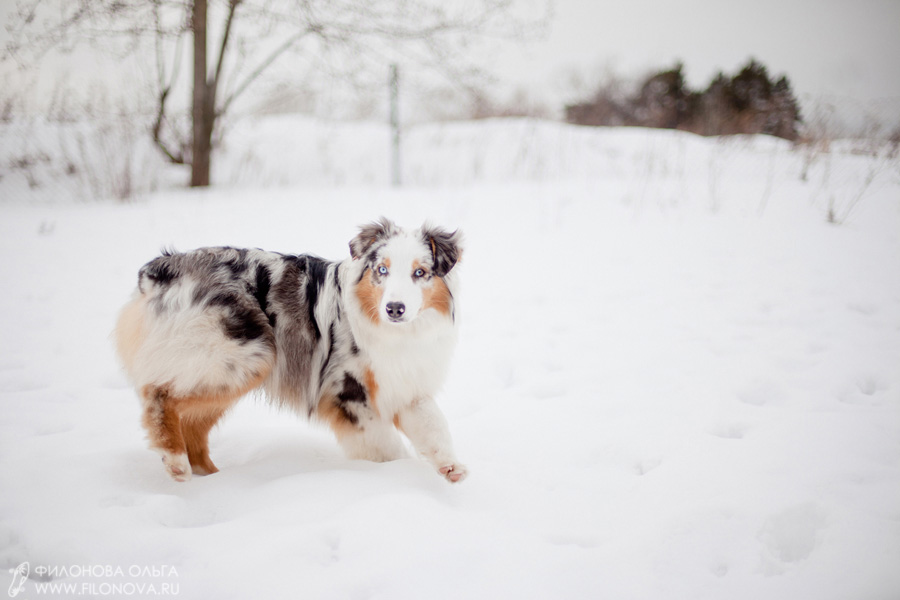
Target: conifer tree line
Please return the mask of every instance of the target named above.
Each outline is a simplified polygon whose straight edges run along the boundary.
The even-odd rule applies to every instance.
[[[634,126],[683,130],[707,136],[738,134],[767,134],[794,141],[799,137],[798,126],[801,122],[799,107],[786,75],[773,82],[765,66],[752,58],[736,75],[729,77],[720,72],[703,91],[690,90],[684,81],[683,64],[678,63],[673,69],[657,72],[643,81],[636,92],[630,95],[621,94],[609,86],[603,86],[587,101],[565,106],[566,121],[575,124],[597,126]]]

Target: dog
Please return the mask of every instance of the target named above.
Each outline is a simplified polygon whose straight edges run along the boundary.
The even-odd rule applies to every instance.
[[[123,307],[114,333],[118,355],[142,402],[142,420],[151,448],[159,452],[168,475],[178,482],[219,471],[209,457],[208,432],[241,397],[258,388],[271,400],[330,426],[349,458],[389,461],[409,456],[401,431],[415,450],[452,484],[464,480],[468,470],[456,457],[447,423],[433,398],[446,378],[457,335],[456,316],[457,264],[461,256],[461,234],[425,224],[417,230],[404,230],[385,218],[361,227],[350,243],[350,258],[335,263],[310,254],[290,255],[254,249],[203,248],[183,253],[166,252],[140,268],[135,296]]]

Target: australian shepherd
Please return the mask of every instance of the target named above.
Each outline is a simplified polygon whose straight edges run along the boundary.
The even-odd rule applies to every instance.
[[[121,312],[116,329],[117,351],[140,397],[150,447],[160,453],[167,473],[178,482],[218,471],[209,456],[208,433],[225,412],[250,390],[262,389],[270,399],[329,425],[349,457],[388,462],[409,455],[398,430],[408,438],[414,449],[450,482],[460,482],[468,472],[455,456],[447,423],[433,398],[445,379],[456,338],[456,264],[461,256],[460,234],[425,225],[410,232],[383,218],[362,228],[350,244],[350,258],[336,263],[310,255],[288,255],[255,249],[205,248],[183,253],[165,253],[140,268],[137,291]]]

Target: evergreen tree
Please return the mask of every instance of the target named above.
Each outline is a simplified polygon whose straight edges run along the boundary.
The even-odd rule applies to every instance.
[[[771,81],[765,66],[752,59],[731,78],[719,72],[704,92],[693,92],[686,86],[683,71],[683,64],[679,63],[672,69],[658,72],[644,80],[636,95],[625,98],[613,98],[601,88],[591,101],[565,107],[567,121],[578,124],[609,126],[625,125],[660,128],[676,128],[704,135],[722,135],[763,133],[793,140],[798,138],[799,108],[787,78],[783,76],[776,82]]]

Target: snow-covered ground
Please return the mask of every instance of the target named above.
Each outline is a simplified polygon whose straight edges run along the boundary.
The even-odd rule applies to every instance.
[[[133,203],[61,201],[21,191],[21,170],[6,170],[0,184],[0,221],[0,591],[18,585],[10,570],[27,561],[31,574],[18,598],[118,597],[242,598],[516,598],[893,600],[900,597],[900,176],[896,159],[875,159],[840,149],[815,157],[803,181],[805,154],[771,138],[713,140],[673,132],[581,129],[530,120],[421,126],[405,136],[404,189],[387,188],[387,132],[378,125],[319,125],[287,119],[236,130],[215,167],[219,187],[205,191],[162,191]],[[384,214],[410,226],[427,219],[465,231],[461,341],[441,403],[470,478],[451,487],[419,460],[382,464],[348,461],[328,433],[252,398],[244,401],[212,435],[212,457],[222,471],[181,484],[170,481],[142,437],[138,402],[116,364],[109,338],[118,308],[131,293],[138,267],[164,246],[241,245],[343,258],[356,226]],[[829,205],[843,225],[826,223]],[[0,138],[7,154],[14,142]]]

